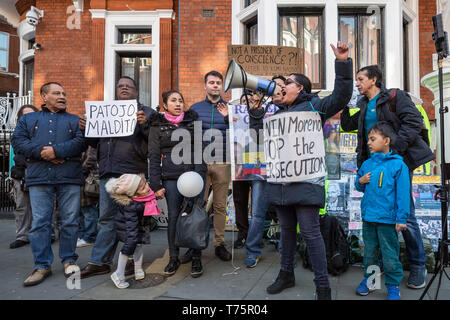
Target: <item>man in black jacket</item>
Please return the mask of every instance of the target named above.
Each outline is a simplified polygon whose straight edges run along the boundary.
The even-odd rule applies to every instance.
[[[110,273],[117,245],[116,234],[114,222],[114,218],[117,211],[117,206],[105,189],[106,182],[111,178],[116,178],[125,173],[134,174],[138,174],[143,173],[147,175],[147,157],[149,124],[148,120],[151,114],[157,112],[148,107],[140,106],[137,115],[137,124],[133,135],[124,137],[104,138],[86,138],[87,143],[98,150],[98,157],[100,184],[98,232],[89,263],[81,271],[81,278]],[[118,100],[132,100],[138,98],[138,92],[135,81],[128,77],[123,77],[117,82],[116,92]],[[80,127],[84,131],[86,120],[80,118]]]
[[[409,168],[411,183],[414,169],[434,159],[434,155],[425,141],[421,138],[420,133],[422,129],[423,118],[407,93],[401,90],[392,91],[386,89],[382,83],[382,74],[378,66],[368,66],[359,70],[356,77],[357,87],[363,97],[359,99],[357,105],[361,110],[350,117],[349,108],[345,107],[341,115],[341,126],[344,131],[358,130],[357,159],[358,168],[370,155],[367,145],[368,138],[367,134],[370,128],[379,121],[387,121],[392,125],[397,135],[392,143],[392,150],[403,157],[403,160]],[[425,268],[426,257],[419,227],[415,215],[414,202],[411,194],[411,211],[407,221],[407,230],[402,231],[411,265],[411,272],[406,286],[416,289],[423,288],[425,284],[426,266]]]

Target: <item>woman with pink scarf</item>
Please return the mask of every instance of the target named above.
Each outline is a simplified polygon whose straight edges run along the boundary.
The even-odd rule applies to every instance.
[[[196,164],[194,160],[194,138],[199,140],[199,144],[203,146],[201,130],[198,137],[194,137],[194,123],[198,118],[198,114],[192,110],[185,111],[184,99],[181,93],[175,90],[162,93],[163,103],[161,113],[150,116],[151,127],[149,135],[150,185],[151,189],[155,191],[156,199],[166,198],[168,209],[168,239],[170,260],[164,271],[166,275],[174,275],[180,265],[179,254],[179,248],[175,246],[176,225],[184,198],[179,192],[177,186],[177,180],[182,173],[189,171],[194,171],[198,173],[205,179],[207,168],[200,154],[201,163]],[[191,277],[198,278],[203,272],[201,261],[201,250],[194,250],[192,262]],[[172,151],[175,146],[178,147],[172,156]],[[197,197],[203,198],[203,190]],[[172,134],[179,129],[176,135]],[[176,140],[172,142],[172,136]],[[198,127],[201,128],[201,122]]]

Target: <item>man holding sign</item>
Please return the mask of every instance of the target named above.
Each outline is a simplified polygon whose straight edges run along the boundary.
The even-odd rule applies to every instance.
[[[315,277],[314,281],[316,286],[316,298],[320,300],[331,300],[331,292],[328,277],[325,245],[320,231],[319,214],[319,209],[325,206],[325,177],[326,173],[323,135],[322,126],[326,120],[344,108],[348,103],[352,95],[353,87],[352,60],[348,56],[348,45],[339,42],[337,46],[331,45],[336,57],[335,67],[336,73],[335,86],[331,95],[323,99],[311,93],[311,81],[302,74],[291,74],[286,80],[282,89],[283,103],[286,107],[277,111],[274,116],[269,117],[264,120],[264,134],[265,152],[270,203],[275,206],[277,215],[280,220],[282,233],[281,242],[282,248],[281,269],[275,282],[267,288],[267,293],[274,294],[295,285],[293,266],[296,245],[298,224],[307,247]]]
[[[149,125],[148,120],[151,114],[156,113],[153,109],[137,104],[138,91],[134,80],[128,77],[123,77],[117,82],[116,93],[118,101],[113,101],[109,103],[99,102],[87,104],[88,121],[84,118],[80,119],[80,127],[85,134],[87,143],[98,150],[98,157],[100,186],[98,233],[91,255],[90,261],[86,267],[81,270],[81,278],[109,273],[117,245],[114,218],[118,207],[105,190],[105,185],[109,178],[116,178],[123,174],[137,174],[144,173],[147,177],[147,157]]]

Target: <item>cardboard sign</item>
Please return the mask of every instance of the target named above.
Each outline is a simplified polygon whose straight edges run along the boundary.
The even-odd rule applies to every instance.
[[[137,100],[118,100],[116,101],[85,101],[86,115],[86,122],[85,137],[116,137],[129,136],[133,134],[136,126],[137,120],[136,114],[138,110]]]
[[[240,66],[248,73],[259,76],[266,76],[271,77],[274,75],[284,75],[292,73],[301,73],[302,69],[300,63],[300,49],[295,47],[274,46],[260,45],[228,45],[228,57],[230,61],[233,57]]]
[[[324,177],[326,174],[326,166],[322,122],[319,114],[314,112],[285,112],[280,114],[264,119],[264,146],[266,165],[266,171],[267,181],[274,183],[297,182],[315,178]]]

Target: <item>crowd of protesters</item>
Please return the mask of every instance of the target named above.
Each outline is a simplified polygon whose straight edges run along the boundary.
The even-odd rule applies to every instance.
[[[16,203],[16,239],[9,247],[17,248],[30,243],[35,267],[23,286],[36,286],[52,274],[53,251],[51,247],[53,217],[58,211],[59,227],[59,256],[67,278],[78,268],[76,247],[93,246],[89,263],[81,269],[81,279],[111,272],[118,242],[123,242],[116,270],[110,277],[118,288],[128,287],[125,277],[134,274],[136,280],[144,279],[142,245],[148,243],[148,216],[150,210],[158,211],[156,200],[166,199],[168,210],[168,225],[167,232],[169,260],[163,272],[168,276],[175,274],[180,264],[192,262],[191,276],[195,278],[202,276],[201,250],[189,249],[180,257],[180,249],[175,244],[175,234],[183,198],[177,187],[177,180],[183,172],[195,171],[203,178],[204,188],[197,197],[207,201],[212,188],[212,197],[215,255],[224,262],[233,259],[225,243],[226,210],[231,178],[230,164],[226,157],[229,123],[227,102],[222,99],[223,77],[218,71],[210,71],[204,77],[205,99],[190,106],[186,106],[182,93],[174,89],[162,94],[163,105],[156,110],[139,104],[136,116],[137,122],[133,135],[122,137],[85,138],[86,116],[79,117],[66,111],[67,99],[63,86],[55,81],[43,85],[40,92],[44,103],[40,110],[29,104],[19,110],[17,125],[11,140],[15,156],[15,166],[11,169]],[[416,143],[420,128],[420,115],[408,95],[399,89],[397,93],[397,113],[392,115],[388,107],[389,93],[382,83],[382,74],[376,66],[362,68],[357,75],[357,86],[363,97],[357,103],[362,110],[351,117],[347,106],[353,91],[352,59],[348,57],[348,47],[342,43],[331,46],[336,58],[335,66],[336,78],[333,93],[322,100],[311,91],[311,81],[303,74],[278,75],[272,78],[279,88],[270,101],[277,106],[277,113],[311,111],[318,112],[323,123],[342,110],[342,128],[348,131],[358,129],[358,167],[373,154],[393,152],[400,168],[402,158],[410,170],[407,185],[411,185],[412,171],[418,166],[432,159],[429,149]],[[319,211],[325,204],[325,177],[300,182],[284,183],[270,183],[263,179],[248,181],[233,181],[232,185],[238,231],[234,249],[246,248],[247,258],[244,263],[249,268],[255,268],[262,257],[264,218],[269,206],[273,206],[281,226],[281,257],[280,270],[274,283],[267,288],[267,293],[275,294],[295,285],[294,269],[297,232],[299,226],[308,250],[313,271],[317,299],[330,300],[331,296],[324,242],[320,232]],[[414,214],[414,204],[411,200],[408,206],[402,206],[401,227],[411,263],[411,274],[407,285],[412,288],[422,288],[425,284],[425,254]],[[194,124],[200,120],[203,134],[210,134],[212,128],[221,135],[223,145],[200,163],[194,162]],[[173,140],[173,132],[178,129],[186,130],[192,138],[190,162],[178,164],[171,158],[173,149],[181,141]],[[256,94],[247,99],[243,94],[239,102],[248,106],[251,128],[260,130],[262,126],[260,95]],[[139,97],[136,83],[131,77],[121,77],[116,84],[116,100],[133,100]],[[393,212],[393,219],[371,221],[363,211],[362,215],[376,232],[385,224],[400,223]],[[374,130],[385,143],[378,148],[369,149],[366,145],[373,135],[370,130]],[[357,187],[370,193],[372,189],[362,185],[378,183],[367,177],[357,181]],[[356,291],[362,296],[374,290],[364,279]],[[390,123],[394,130],[371,128],[381,121]],[[99,184],[96,193],[86,190],[86,181]],[[212,134],[207,143],[202,142],[202,151],[219,138]],[[398,256],[398,246],[393,246],[389,254]],[[398,240],[390,227],[390,243]],[[251,188],[250,222],[248,206]],[[368,238],[366,224],[362,236]],[[403,191],[410,199],[410,188]],[[399,299],[399,293],[388,297]],[[394,286],[400,282],[398,274]]]

